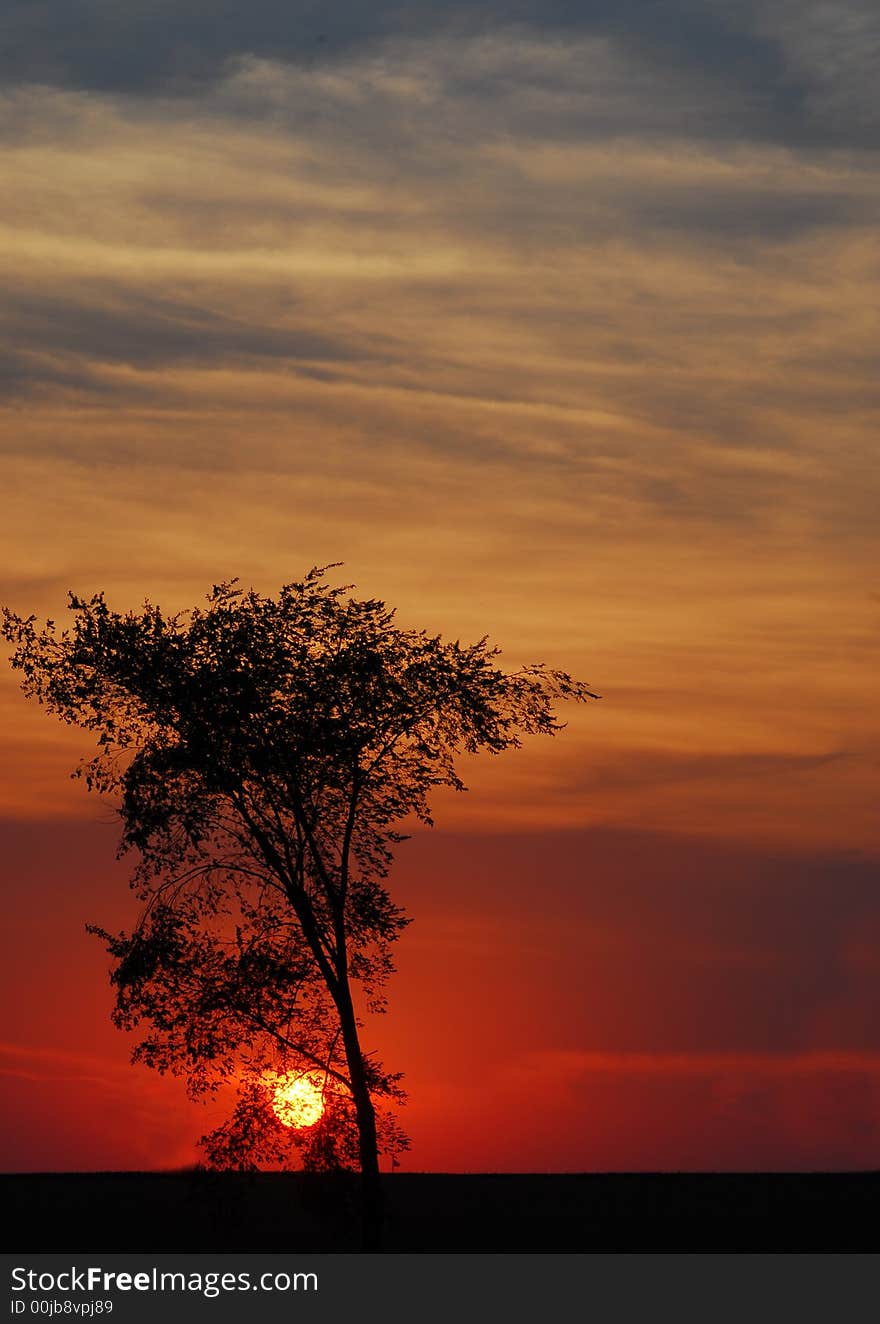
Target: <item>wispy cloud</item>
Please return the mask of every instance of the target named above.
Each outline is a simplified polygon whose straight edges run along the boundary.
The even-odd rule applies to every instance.
[[[462,636],[493,633],[516,662],[543,655],[581,672],[608,697],[554,749],[555,774],[537,753],[504,770],[493,816],[663,823],[712,829],[746,813],[750,832],[845,832],[876,843],[863,777],[880,735],[871,716],[878,620],[867,599],[876,558],[876,230],[880,177],[854,101],[838,104],[834,132],[816,126],[821,89],[849,79],[870,37],[864,6],[809,7],[809,41],[782,0],[768,7],[676,4],[674,24],[646,6],[517,8],[517,22],[446,29],[438,11],[340,13],[319,51],[275,41],[276,8],[258,6],[245,25],[225,10],[199,59],[189,38],[201,19],[187,4],[127,55],[111,77],[75,43],[40,60],[24,8],[13,11],[23,79],[3,93],[3,167],[11,182],[0,205],[3,364],[0,377],[6,592],[13,606],[57,615],[65,589],[104,587],[122,603],[149,593],[171,608],[188,605],[223,573],[272,589],[316,562],[346,560],[346,577],[398,604],[405,618]],[[8,778],[9,805],[39,804],[70,759],[21,738],[22,715],[7,676],[3,712],[27,771]],[[132,6],[105,34],[109,51],[144,36],[148,13]],[[803,813],[823,793],[834,814]]]
[[[0,1074],[13,1079],[41,1083],[47,1086],[76,1085],[96,1087],[102,1091],[127,1096],[133,1095],[135,1087],[133,1081],[137,1077],[137,1090],[140,1095],[161,1092],[162,1086],[157,1076],[140,1068],[135,1068],[124,1062],[51,1046],[33,1046],[4,1042],[0,1046]]]
[[[597,1052],[570,1050],[530,1053],[509,1068],[514,1077],[523,1074],[540,1078],[577,1078],[594,1075],[678,1077],[682,1076],[788,1078],[800,1076],[831,1075],[857,1075],[880,1079],[880,1053],[812,1051],[792,1053],[717,1053]]]
[[[208,23],[202,5],[189,0],[159,9],[147,0],[133,0],[112,14],[97,0],[45,0],[38,8],[24,0],[13,0],[8,9],[1,73],[8,80],[139,95],[193,97],[218,84],[242,59],[273,57],[295,74],[319,70],[331,78],[357,59],[395,57],[416,39],[489,51],[480,65],[464,61],[459,86],[479,89],[488,99],[506,86],[490,51],[506,42],[563,51],[589,43],[609,51],[628,74],[633,93],[627,106],[642,132],[652,130],[650,111],[659,107],[665,123],[687,121],[695,133],[867,140],[872,53],[877,41],[876,14],[869,0],[843,0],[835,5],[778,0],[732,5],[720,0],[676,0],[660,9],[641,0],[574,4],[567,0],[504,0],[476,7],[464,0],[412,0],[408,3],[342,4],[318,12],[309,0],[280,7],[272,0],[256,0],[245,9],[231,3],[213,7]],[[535,76],[535,62],[519,61],[514,70],[517,86],[532,79],[552,104],[554,80]],[[599,77],[597,89],[607,100],[614,87]],[[610,124],[620,123],[622,107],[615,105]]]

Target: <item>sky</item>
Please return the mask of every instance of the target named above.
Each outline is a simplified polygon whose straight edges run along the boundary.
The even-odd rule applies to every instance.
[[[371,4],[212,0],[11,0],[0,55],[0,376],[1,600],[20,613],[61,618],[68,590],[183,610],[229,576],[269,593],[316,565],[342,561],[341,580],[396,607],[402,624],[498,644],[509,667],[541,659],[587,680],[603,700],[570,713],[560,736],[463,769],[470,792],[438,798],[435,829],[401,845],[391,889],[416,920],[400,942],[388,1016],[369,1028],[388,1065],[406,1072],[411,1170],[807,1169],[880,1167],[880,936],[877,673],[879,634],[877,413],[880,20],[870,0],[710,0]],[[194,1161],[193,1140],[218,1119],[186,1101],[180,1084],[128,1066],[129,1043],[110,1024],[105,955],[83,924],[124,927],[135,915],[111,813],[67,776],[89,743],[26,702],[5,659],[0,670],[0,861],[6,905],[0,1057],[4,1102],[0,1168],[19,1170],[174,1167]]]

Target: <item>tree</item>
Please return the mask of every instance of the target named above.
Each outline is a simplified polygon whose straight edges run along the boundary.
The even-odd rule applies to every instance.
[[[77,769],[89,788],[113,798],[122,823],[120,850],[137,852],[133,881],[146,908],[132,934],[102,935],[114,959],[115,1019],[121,1027],[150,1026],[135,1054],[155,1068],[183,1073],[195,1094],[238,1072],[243,1086],[235,1118],[213,1139],[220,1153],[242,1154],[271,1128],[259,1127],[260,1083],[271,1065],[321,1073],[334,1122],[316,1142],[344,1156],[346,1115],[354,1126],[363,1197],[365,1249],[377,1246],[381,1221],[380,1146],[406,1143],[387,1118],[377,1124],[377,1104],[400,1095],[398,1080],[362,1049],[355,989],[364,1009],[381,1010],[393,944],[409,921],[391,899],[385,881],[406,821],[431,824],[429,796],[438,785],[464,789],[455,764],[459,754],[508,750],[529,734],[556,733],[555,701],[598,697],[568,674],[536,665],[505,673],[485,639],[469,646],[398,626],[383,602],[348,597],[349,588],[328,585],[325,566],[268,598],[230,582],[213,586],[205,607],[169,616],[150,603],[124,614],[111,611],[102,595],[68,598],[74,622],[67,630],[4,610],[3,627],[25,690],[63,720],[97,734],[97,752]]]

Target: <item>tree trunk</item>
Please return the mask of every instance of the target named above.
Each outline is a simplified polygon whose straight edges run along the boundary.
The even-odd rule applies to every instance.
[[[350,989],[346,982],[339,991],[336,1000],[358,1125],[361,1178],[362,1248],[366,1253],[380,1250],[382,1245],[384,1208],[378,1154],[378,1144],[375,1111],[368,1084]]]

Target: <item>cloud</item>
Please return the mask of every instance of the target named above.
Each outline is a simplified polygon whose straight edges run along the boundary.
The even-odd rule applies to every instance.
[[[53,1087],[65,1086],[74,1083],[98,1087],[105,1092],[109,1091],[126,1095],[131,1093],[132,1081],[132,1068],[126,1064],[80,1052],[45,1046],[30,1046],[5,1042],[0,1044],[0,1074],[13,1079],[31,1082],[40,1082]],[[145,1076],[141,1084],[153,1082],[154,1077]]]
[[[124,1062],[56,1048],[3,1043],[0,1047],[0,1075],[4,1079],[0,1160],[5,1172],[138,1170],[169,1167],[195,1156],[195,1141],[206,1119],[184,1105],[181,1084]]]
[[[496,1058],[545,1051],[613,1057],[655,1054],[702,1058],[735,1069],[737,1056],[756,1054],[756,1067],[773,1055],[827,1054],[876,1057],[879,971],[875,948],[880,920],[875,893],[876,860],[830,852],[797,852],[669,833],[607,828],[576,832],[439,833],[402,848],[395,874],[395,891],[417,920],[399,954],[402,992],[453,967],[459,972],[446,1014],[450,1043],[463,1037],[469,999],[485,999],[490,1017],[493,997],[513,999],[491,1049]],[[485,1033],[473,1033],[474,1052],[486,1052]],[[434,923],[454,913],[458,930]]]
[[[399,951],[395,1018],[412,1098],[413,1134],[429,1148],[431,1162],[475,1166],[509,1163],[512,1151],[523,1166],[577,1170],[871,1167],[880,1155],[880,1080],[878,924],[876,857],[748,847],[741,841],[699,840],[669,834],[606,829],[575,833],[426,834],[401,849],[394,877],[396,893],[416,918]],[[420,988],[443,986],[443,1017],[428,1039],[401,1008],[417,1005]]]
[[[597,1052],[573,1051],[532,1052],[511,1067],[511,1071],[541,1077],[547,1074],[571,1078],[594,1075],[643,1076],[706,1076],[784,1078],[825,1075],[880,1077],[880,1053],[813,1051],[794,1053],[713,1053]]]
[[[562,47],[590,41],[607,45],[632,68],[632,103],[643,130],[650,131],[652,108],[687,121],[693,133],[786,140],[815,138],[869,143],[871,50],[878,33],[869,0],[849,0],[834,7],[778,0],[759,6],[747,0],[734,7],[719,0],[677,0],[660,8],[640,0],[627,3],[515,0],[476,7],[466,1],[362,4],[345,3],[319,9],[309,0],[282,5],[276,0],[256,0],[250,5],[185,0],[174,4],[131,0],[111,10],[97,0],[14,0],[8,9],[1,75],[9,80],[118,93],[191,96],[217,85],[242,58],[273,58],[298,72],[317,68],[335,72],[340,63],[414,43],[452,41],[485,49],[513,38],[525,47],[541,42]],[[500,90],[490,62],[486,69],[463,69],[461,86],[476,88],[488,104]],[[649,95],[659,87],[665,88],[665,99]]]
[[[867,147],[875,146],[880,122],[875,91],[877,59],[880,54],[880,26],[873,0],[846,0],[846,4],[830,6],[821,0],[775,0],[770,4],[755,7],[755,30],[776,45],[782,57],[787,83],[799,87],[805,132],[819,141],[840,141],[844,136]]]
[[[574,784],[568,777],[560,792],[567,789],[574,794],[601,789],[616,790],[620,788],[645,790],[660,785],[666,787],[682,783],[717,781],[726,784],[743,779],[753,783],[766,779],[776,779],[824,768],[848,755],[842,751],[813,754],[801,754],[762,751],[738,753],[692,753],[628,748],[625,755],[606,760],[600,755]]]
[[[456,411],[509,410],[512,418],[461,417],[462,444],[502,453],[520,431],[546,467],[620,466],[638,448],[637,496],[687,512],[749,514],[755,500],[778,505],[771,473],[737,492],[730,454],[717,476],[706,443],[780,449],[809,417],[876,403],[871,361],[861,330],[870,301],[868,228],[879,203],[876,176],[864,165],[832,157],[805,161],[780,150],[708,152],[699,146],[565,142],[527,108],[532,136],[512,134],[456,90],[451,53],[416,72],[411,83],[380,65],[290,79],[278,64],[253,64],[217,91],[217,114],[176,121],[168,106],[123,114],[109,102],[99,115],[89,99],[15,93],[9,102],[30,125],[9,148],[9,167],[18,182],[0,223],[16,264],[6,263],[7,393],[73,386],[107,397],[125,391],[183,404],[191,385],[161,368],[212,370],[211,390],[220,393],[257,372],[275,373],[272,393],[299,405],[301,378],[325,383],[328,410],[339,382],[362,393],[361,418],[387,393],[399,417],[446,400]],[[235,110],[247,93],[277,106],[277,116],[264,124],[237,120]],[[695,492],[667,471],[685,442],[689,472],[703,475]],[[566,52],[558,96],[576,102],[578,62]],[[437,430],[455,448],[457,419],[443,418]],[[138,377],[113,378],[119,364],[139,369]],[[430,442],[431,430],[420,417],[412,433]],[[516,49],[506,47],[499,66],[515,65]],[[840,327],[841,297],[852,315]]]
[[[120,282],[103,289],[92,287],[62,297],[29,288],[10,290],[0,317],[0,329],[16,347],[7,382],[19,391],[24,384],[79,385],[90,390],[102,390],[96,365],[124,365],[151,372],[171,364],[220,368],[232,362],[246,369],[249,363],[278,360],[293,364],[332,365],[346,359],[370,356],[367,346],[356,349],[313,328],[269,326],[179,299],[158,297]]]
[[[510,765],[496,785],[478,769],[473,800],[495,821],[607,821],[714,831],[876,840],[876,816],[863,782],[877,737],[869,719],[878,633],[864,597],[876,564],[876,222],[880,191],[873,153],[800,137],[740,133],[736,112],[753,66],[752,10],[678,8],[679,28],[591,10],[589,23],[559,5],[543,27],[520,12],[518,29],[409,31],[349,44],[306,64],[244,54],[182,97],[161,86],[129,95],[20,84],[4,93],[0,130],[10,187],[0,201],[1,465],[4,490],[4,597],[21,609],[59,613],[66,588],[105,588],[121,606],[150,594],[172,609],[197,600],[220,574],[239,575],[269,592],[317,561],[347,561],[346,576],[399,606],[409,620],[465,637],[490,631],[517,661],[542,656],[583,673],[609,698],[546,754]],[[9,770],[4,790],[23,812],[34,813],[70,751],[25,739],[10,678],[3,697],[7,736],[38,785]],[[786,34],[762,36],[765,76],[785,52]],[[721,32],[736,29],[729,68],[716,69]],[[705,63],[705,77],[683,77],[686,61]]]
[[[586,1170],[764,1171],[873,1169],[880,1155],[880,1058],[877,1054],[837,1053],[754,1054],[574,1053],[538,1054],[507,1063],[501,1074],[507,1090],[524,1110],[536,1093],[548,1101],[555,1129],[564,1132],[576,1114],[586,1119],[577,1147],[580,1164]],[[534,1154],[535,1167],[552,1146],[523,1130],[524,1152]]]

